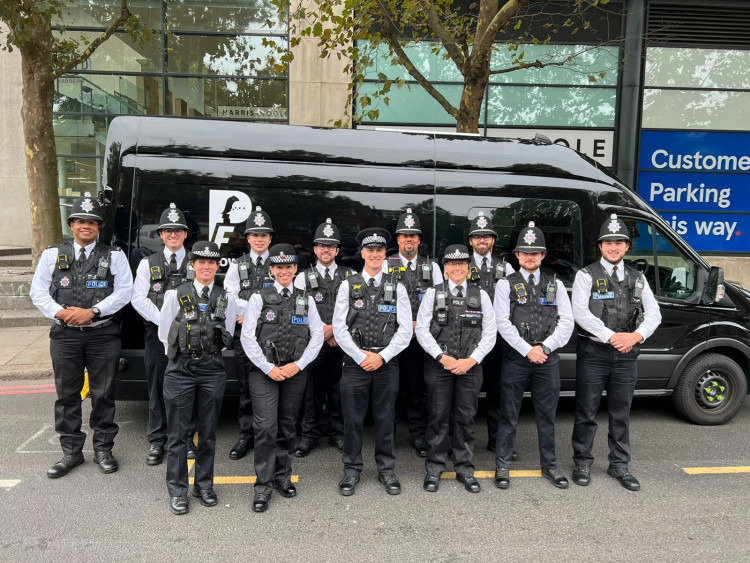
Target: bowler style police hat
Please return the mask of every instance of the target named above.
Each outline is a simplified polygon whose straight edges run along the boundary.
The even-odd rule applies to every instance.
[[[160,223],[157,229],[157,231],[164,229],[181,229],[188,230],[187,224],[183,214],[176,206],[174,203],[170,203],[170,207],[163,211],[160,218]]]
[[[529,253],[546,252],[546,248],[544,235],[540,229],[536,227],[534,222],[532,221],[528,223],[528,227],[523,229],[520,234],[514,252],[524,252]]]
[[[295,249],[291,244],[281,243],[272,246],[269,250],[269,261],[271,265],[296,264],[297,262],[297,257]]]
[[[468,237],[480,235],[490,235],[496,238],[498,237],[489,217],[485,216],[483,211],[479,211],[477,216],[471,222]]]
[[[91,196],[90,192],[85,192],[83,196],[76,199],[73,204],[71,213],[68,218],[68,225],[72,219],[95,220],[101,223],[104,222],[100,205],[97,198]]]
[[[395,234],[417,234],[421,235],[420,222],[418,216],[412,213],[412,208],[407,208],[406,212],[400,215],[396,227]]]
[[[339,245],[341,244],[339,231],[335,224],[332,223],[330,218],[327,218],[325,223],[320,224],[316,229],[315,236],[313,243],[328,244],[334,244]]]
[[[471,261],[470,254],[468,249],[465,245],[459,244],[455,244],[448,246],[445,250],[443,258],[443,265],[450,261],[466,261],[467,263]]]
[[[216,243],[209,241],[198,241],[193,246],[189,254],[189,260],[206,259],[214,260],[219,262],[221,258],[221,254],[218,246]]]
[[[624,240],[629,242],[631,241],[628,229],[624,222],[618,218],[616,214],[613,213],[608,220],[605,221],[600,230],[598,241],[600,242],[606,240]]]
[[[260,206],[257,206],[254,212],[252,211],[246,223],[246,228],[244,232],[245,235],[253,233],[259,234],[268,233],[274,233],[270,217],[266,212],[262,210]]]
[[[356,238],[361,248],[369,247],[373,246],[386,248],[391,239],[391,235],[386,229],[380,228],[367,228],[358,232]]]

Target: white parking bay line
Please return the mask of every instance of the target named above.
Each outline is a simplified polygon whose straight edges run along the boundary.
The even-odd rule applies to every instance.
[[[9,489],[19,484],[22,481],[19,479],[0,479],[0,488],[4,488]]]

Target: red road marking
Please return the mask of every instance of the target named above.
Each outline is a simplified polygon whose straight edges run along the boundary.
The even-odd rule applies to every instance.
[[[54,384],[45,384],[37,386],[0,386],[0,395],[34,394],[51,393],[57,392],[56,391]]]
[[[33,389],[50,388],[54,388],[54,384],[42,384],[44,385],[32,386],[0,386],[0,391],[4,390],[25,389]]]

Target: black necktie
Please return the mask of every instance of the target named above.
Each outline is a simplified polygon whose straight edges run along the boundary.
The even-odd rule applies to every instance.
[[[456,293],[457,297],[463,297],[463,290],[462,286],[456,286]]]
[[[612,276],[611,276],[614,282],[619,285],[620,283],[617,266],[614,266],[612,272]]]
[[[256,265],[257,267],[261,267],[263,262],[261,256],[258,256],[256,260]]]
[[[85,248],[83,247],[81,247],[79,253],[79,255],[78,260],[80,264],[84,264],[83,263],[86,259]]]
[[[172,272],[176,272],[178,268],[177,265],[176,254],[172,253],[170,258],[169,265],[170,269]]]
[[[488,268],[488,261],[486,257],[485,256],[482,260],[482,264],[481,267],[483,272],[487,272]]]
[[[208,286],[204,286],[202,290],[201,298],[204,299],[208,300],[209,298],[209,288]]]
[[[535,285],[535,277],[533,273],[529,275],[528,280],[529,285],[533,288]]]
[[[290,297],[290,293],[287,287],[282,290],[282,297],[283,295],[284,299],[288,299]]]
[[[371,277],[368,281],[368,283],[369,287],[374,289],[375,287],[375,279]]]
[[[408,261],[407,266],[407,271],[411,272],[412,270],[412,261]]]
[[[327,281],[331,281],[332,279],[329,268],[326,268],[325,271],[325,280]]]

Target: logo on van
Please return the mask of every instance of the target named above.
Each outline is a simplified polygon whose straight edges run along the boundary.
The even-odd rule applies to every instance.
[[[220,246],[230,242],[230,237],[238,225],[240,233],[244,231],[243,225],[250,215],[253,207],[250,197],[243,192],[231,190],[210,190],[209,219],[211,236],[210,240]]]

